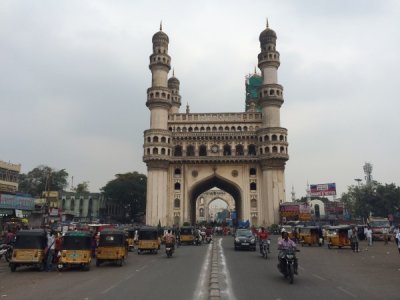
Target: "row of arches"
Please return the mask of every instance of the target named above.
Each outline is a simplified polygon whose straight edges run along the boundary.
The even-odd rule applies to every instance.
[[[184,127],[177,126],[179,127],[170,127],[169,130],[175,132],[184,132],[182,133],[189,132],[233,132],[240,131],[238,132],[245,131],[251,131],[256,130],[260,127],[256,126],[255,127],[251,126],[243,126],[243,127],[239,125],[240,126],[218,126],[220,127],[212,126],[214,127],[206,126],[207,127],[202,126],[198,127],[199,126],[191,127],[193,126],[188,127],[182,126]]]
[[[256,176],[257,172],[256,168],[250,168],[249,171],[249,175],[252,176]],[[174,174],[176,177],[180,177],[182,170],[181,172],[181,168],[175,168],[174,173]]]
[[[263,147],[265,148],[260,147],[259,150],[260,154],[277,153],[287,153],[287,147],[283,147],[282,145],[279,149],[277,146],[272,146],[274,147]]]
[[[264,88],[266,89],[262,89],[259,94],[260,98],[262,98],[264,96],[282,96],[283,94],[283,93],[280,89],[276,88]]]
[[[162,62],[168,64],[169,64],[169,59],[164,57],[161,57],[157,55],[156,55],[152,57],[151,62],[155,63],[156,62]]]
[[[169,92],[161,92],[157,91],[155,92],[151,92],[149,93],[149,97],[150,99],[157,98],[163,98],[169,100],[170,100],[171,96]]]
[[[160,143],[170,143],[170,138],[167,138],[163,136],[160,138],[157,136],[149,137],[151,136],[147,137],[147,142],[149,143],[153,142],[154,143],[162,142]]]
[[[260,136],[259,138],[259,142],[268,141],[278,141],[278,135],[274,134],[270,135],[265,135],[264,137]],[[287,141],[287,136],[281,134],[280,136],[279,134],[279,141]]]
[[[170,149],[162,148],[161,147],[160,151],[158,147],[153,147],[151,148],[147,148],[147,150],[146,154],[149,155],[154,154],[152,155],[157,155],[161,154],[162,155],[166,155],[170,156],[171,155],[171,151]]]
[[[222,149],[217,145],[213,145],[209,150],[206,145],[203,144],[198,147],[198,156],[207,156],[209,152],[214,153],[218,153],[222,150],[223,156],[229,156],[233,155],[233,151],[231,146],[227,144],[223,145]],[[196,156],[196,150],[194,145],[188,145],[185,150],[185,151],[181,145],[177,145],[174,149],[174,156],[183,156],[184,151],[186,156]],[[245,147],[241,144],[239,144],[234,147],[234,155],[241,156],[245,155]],[[256,146],[253,144],[247,146],[247,155],[256,155]]]
[[[250,190],[251,191],[255,191],[257,190],[257,186],[256,182],[251,182],[249,186]],[[177,191],[181,190],[181,184],[178,182],[177,181],[174,185],[174,190]]]

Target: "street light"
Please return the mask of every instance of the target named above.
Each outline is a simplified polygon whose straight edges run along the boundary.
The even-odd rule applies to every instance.
[[[359,178],[355,178],[354,180],[356,181],[358,186],[360,186],[361,183],[359,183],[363,180]]]

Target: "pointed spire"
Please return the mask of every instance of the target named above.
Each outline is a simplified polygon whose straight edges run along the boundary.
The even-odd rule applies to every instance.
[[[190,112],[189,104],[187,102],[186,109],[186,113],[189,114]]]
[[[160,22],[160,31],[162,31],[162,19]]]
[[[257,74],[256,69],[256,65],[254,68],[254,74]]]
[[[269,25],[268,18],[267,16],[266,23],[266,28],[269,28]]]
[[[173,69],[172,76],[175,77],[174,68]]]

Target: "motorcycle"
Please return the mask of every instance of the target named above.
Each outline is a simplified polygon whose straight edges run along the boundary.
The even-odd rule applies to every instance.
[[[202,239],[200,235],[196,235],[194,241],[194,245],[199,246],[197,245],[201,245]]]
[[[165,247],[167,258],[173,257],[172,256],[174,250],[173,245],[169,244],[168,243]]]
[[[2,244],[1,246],[0,244],[0,260],[4,255],[5,260],[8,262],[10,261],[12,257],[13,247],[10,245],[6,244]]]
[[[261,244],[260,247],[261,248],[260,251],[263,257],[266,259],[268,258],[268,254],[270,251],[270,241],[269,239],[267,240],[260,241]]]
[[[278,268],[281,273],[289,280],[290,284],[292,284],[294,280],[294,274],[298,275],[297,274],[297,259],[295,253],[295,252],[299,252],[299,250],[291,249],[285,249],[287,250],[282,250],[279,255],[279,261]]]

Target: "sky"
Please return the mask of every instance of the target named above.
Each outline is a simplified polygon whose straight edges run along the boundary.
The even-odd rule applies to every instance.
[[[0,160],[21,165],[23,174],[40,165],[47,165],[57,170],[64,169],[74,178],[74,185],[87,180],[91,192],[96,192],[117,174],[135,171],[146,174],[146,166],[143,162],[143,131],[150,126],[150,114],[146,104],[146,90],[151,84],[151,73],[148,67],[152,47],[151,38],[159,29],[160,20],[170,40],[169,51],[176,77],[181,81],[182,113],[188,102],[191,113],[210,112],[243,112],[245,100],[244,76],[254,72],[260,50],[258,35],[264,30],[267,16],[271,27],[278,34],[277,49],[280,53],[281,65],[278,71],[278,82],[284,86],[284,103],[281,108],[281,126],[288,129],[289,152],[290,158],[286,165],[286,191],[288,200],[293,186],[297,197],[305,196],[306,184],[336,182],[339,196],[355,183],[354,178],[364,178],[362,167],[366,161],[373,165],[373,180],[399,185],[400,119],[399,77],[400,55],[400,1],[345,0],[259,1],[102,1],[69,0],[47,1],[1,0],[0,5]]]

